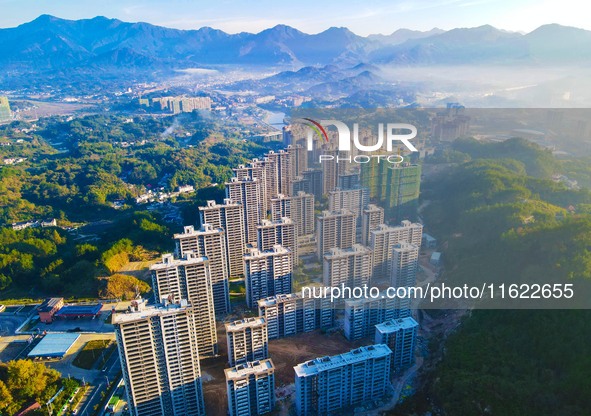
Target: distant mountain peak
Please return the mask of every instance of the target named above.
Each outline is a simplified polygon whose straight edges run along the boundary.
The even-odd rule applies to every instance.
[[[0,74],[9,72],[32,75],[54,71],[82,71],[104,69],[125,73],[133,68],[148,73],[202,65],[254,65],[298,68],[308,66],[311,76],[335,83],[334,73],[341,71],[347,76],[358,76],[363,79],[382,72],[373,65],[453,65],[525,62],[534,63],[559,62],[563,57],[573,62],[591,63],[591,32],[580,29],[553,24],[542,26],[526,35],[500,30],[490,25],[445,31],[435,28],[425,32],[401,28],[388,35],[359,36],[344,27],[331,27],[319,33],[307,34],[287,25],[280,24],[260,32],[231,34],[209,27],[193,30],[172,29],[145,23],[130,23],[102,16],[79,20],[68,20],[46,14],[15,28],[0,29]],[[288,81],[301,79],[305,74],[285,73],[280,76]]]

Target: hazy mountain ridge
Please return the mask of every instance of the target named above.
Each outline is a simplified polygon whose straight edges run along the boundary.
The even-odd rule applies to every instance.
[[[376,40],[381,43],[393,45],[396,44],[400,44],[412,39],[418,39],[428,37],[435,35],[441,34],[445,32],[444,30],[438,28],[434,28],[428,31],[421,31],[402,28],[390,34],[391,35],[375,34],[369,35],[368,38]]]
[[[346,68],[362,63],[366,65],[435,65],[511,63],[537,64],[573,62],[587,64],[591,62],[591,31],[556,25],[545,25],[527,34],[502,31],[489,25],[473,28],[461,28],[444,31],[439,29],[423,32],[400,29],[389,35],[358,36],[346,28],[330,28],[318,34],[307,34],[288,26],[280,25],[255,33],[230,34],[207,27],[196,30],[171,29],[144,23],[129,23],[103,17],[72,21],[44,15],[36,19],[14,28],[0,29],[0,69],[14,74],[59,71],[114,70],[128,71],[189,68],[199,65],[250,65],[298,68],[309,66],[322,68],[331,65]],[[296,78],[315,74],[285,74],[280,76]],[[333,82],[338,80],[329,76],[322,82]]]

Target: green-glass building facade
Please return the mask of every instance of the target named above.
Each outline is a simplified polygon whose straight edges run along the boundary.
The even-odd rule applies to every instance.
[[[416,219],[420,189],[421,169],[421,165],[407,163],[395,166],[384,161],[380,161],[376,158],[367,163],[361,165],[360,177],[362,186],[369,188],[370,199],[376,202],[384,208],[385,212],[385,218],[390,221],[398,222],[407,219],[412,220]]]

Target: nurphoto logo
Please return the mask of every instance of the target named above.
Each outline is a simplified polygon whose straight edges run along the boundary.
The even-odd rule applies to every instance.
[[[410,141],[417,136],[417,129],[414,125],[405,123],[378,123],[378,137],[374,144],[363,144],[359,138],[359,123],[353,123],[352,128],[353,132],[351,140],[351,130],[347,124],[341,121],[332,119],[316,121],[309,118],[300,118],[292,122],[307,126],[307,151],[314,151],[314,137],[329,144],[330,140],[326,127],[331,126],[336,128],[339,152],[351,152],[351,141],[359,152],[364,152],[353,156],[346,156],[323,154],[319,155],[319,163],[330,160],[338,162],[361,163],[368,163],[373,159],[379,162],[383,161],[393,164],[400,164],[405,159],[399,154],[392,153],[402,144],[409,152],[418,152],[417,148]],[[384,147],[384,142],[387,154],[374,154]]]

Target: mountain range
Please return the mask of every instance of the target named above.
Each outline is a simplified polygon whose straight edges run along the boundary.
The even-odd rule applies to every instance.
[[[345,28],[332,27],[318,34],[307,34],[288,26],[280,25],[255,33],[230,34],[208,27],[195,30],[182,30],[166,28],[146,23],[129,23],[103,17],[71,21],[47,15],[43,15],[34,20],[14,28],[0,29],[0,71],[16,74],[66,70],[153,70],[190,68],[198,66],[233,65],[247,65],[294,68],[333,65],[350,67],[357,64],[394,65],[517,64],[555,64],[570,63],[588,65],[591,61],[591,31],[551,24],[543,26],[527,34],[503,31],[487,25],[474,28],[462,28],[445,31],[439,29],[423,32],[400,29],[390,35],[373,35],[362,37]]]

